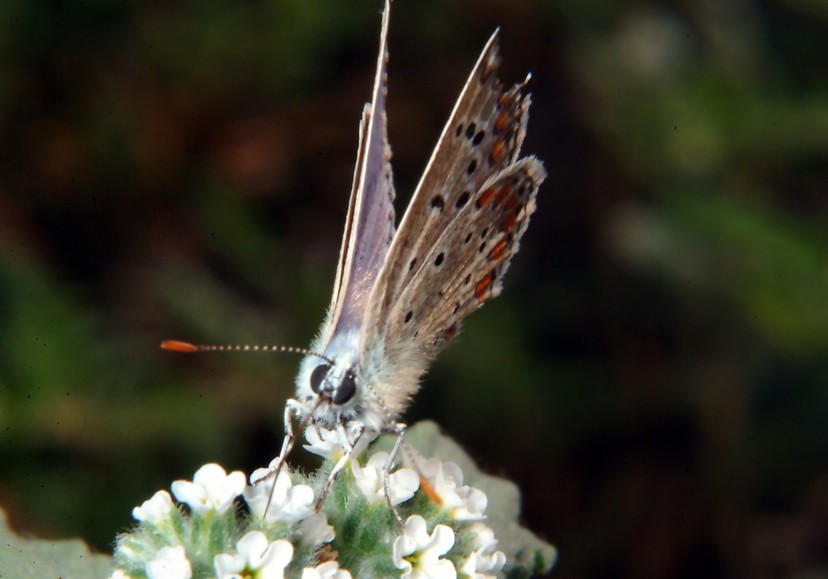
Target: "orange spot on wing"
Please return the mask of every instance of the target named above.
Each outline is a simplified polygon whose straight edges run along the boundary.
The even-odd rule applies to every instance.
[[[490,187],[481,193],[476,202],[476,207],[480,208],[484,207],[490,203],[494,197],[496,193],[496,189],[494,187]]]
[[[513,212],[506,216],[500,224],[499,228],[501,232],[509,233],[513,230],[515,226],[518,221],[518,217],[519,213]]]
[[[508,211],[513,209],[520,203],[520,199],[518,195],[512,193],[508,198],[504,207],[504,210]]]
[[[505,154],[505,142],[502,140],[498,140],[494,145],[494,146],[489,156],[492,165],[500,162]]]
[[[505,129],[509,119],[509,114],[507,110],[503,110],[498,116],[495,121],[494,125],[494,129],[495,133],[502,133]]]
[[[485,299],[487,290],[490,287],[494,280],[494,271],[492,271],[478,282],[475,287],[475,296],[481,301]]]
[[[174,340],[166,340],[161,343],[161,348],[166,350],[173,351],[188,353],[193,353],[198,351],[198,347],[190,343]]]
[[[510,242],[508,238],[503,238],[491,249],[487,256],[488,259],[491,260],[499,259]]]
[[[510,194],[511,189],[509,184],[504,184],[498,192],[494,201],[494,205],[495,207],[501,204],[506,197]]]

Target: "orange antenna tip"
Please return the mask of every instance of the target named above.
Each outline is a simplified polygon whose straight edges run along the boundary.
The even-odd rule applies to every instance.
[[[179,352],[190,353],[198,352],[200,350],[197,346],[190,343],[181,341],[173,340],[166,340],[161,343],[161,348],[166,350]]]

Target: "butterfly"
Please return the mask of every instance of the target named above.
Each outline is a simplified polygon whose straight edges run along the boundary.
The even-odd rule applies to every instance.
[[[309,426],[336,429],[345,452],[331,472],[317,504],[319,508],[336,476],[348,461],[359,439],[393,432],[398,438],[385,469],[389,470],[407,425],[399,419],[418,389],[420,379],[440,350],[456,335],[464,318],[500,293],[502,281],[534,211],[538,189],[547,175],[541,161],[531,156],[520,158],[531,99],[524,91],[526,81],[505,90],[498,77],[498,30],[491,36],[463,88],[398,228],[395,232],[394,189],[386,120],[387,40],[391,0],[386,0],[382,19],[379,54],[371,101],[365,105],[360,123],[358,152],[331,302],[321,328],[299,366],[295,398],[287,402],[285,413],[285,439],[278,459],[267,477],[277,476],[294,444],[292,417],[300,419],[300,431]]]

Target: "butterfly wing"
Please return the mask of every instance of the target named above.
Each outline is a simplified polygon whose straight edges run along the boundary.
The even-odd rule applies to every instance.
[[[456,221],[445,230],[426,254],[423,265],[405,288],[391,311],[388,330],[391,342],[412,340],[418,344],[420,355],[429,360],[455,335],[463,318],[500,293],[503,276],[509,267],[512,256],[518,251],[520,240],[528,225],[529,216],[534,212],[538,188],[546,176],[542,163],[533,156],[518,161],[491,177],[457,214]]]
[[[522,94],[523,84],[504,91],[496,75],[499,60],[496,31],[485,47],[460,96],[413,197],[370,296],[363,325],[360,359],[367,383],[372,385],[388,412],[389,420],[395,420],[416,390],[418,380],[442,345],[457,331],[462,318],[500,292],[501,278],[518,246],[534,207],[537,190],[546,175],[541,162],[533,158],[517,160],[524,137],[530,99]]]
[[[312,348],[323,352],[333,336],[347,332],[362,323],[370,291],[384,262],[394,234],[394,192],[392,170],[390,162],[391,154],[387,136],[385,103],[386,93],[387,39],[389,15],[389,6],[387,2],[382,20],[380,48],[371,104],[365,104],[360,125],[358,153],[331,305],[321,334]]]

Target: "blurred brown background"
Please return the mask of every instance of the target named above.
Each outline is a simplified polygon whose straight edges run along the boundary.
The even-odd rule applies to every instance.
[[[462,334],[436,362],[408,419],[434,418],[490,471],[517,480],[525,494],[525,522],[561,550],[555,577],[807,577],[828,575],[828,346],[828,4],[817,0],[666,2],[503,0],[397,0],[393,8],[388,110],[400,215],[464,81],[493,28],[502,26],[503,80],[514,83],[532,70],[533,107],[525,150],[544,159],[550,175],[503,296],[469,319]],[[158,350],[160,339],[173,337],[202,342],[309,344],[329,299],[353,165],[360,108],[370,93],[379,29],[381,0],[298,0],[150,2],[5,0],[0,17],[0,500],[17,529],[49,537],[81,536],[103,552],[130,522],[130,508],[209,461],[248,471],[269,461],[279,445],[283,400],[292,394],[295,356],[242,354],[176,355]]]

